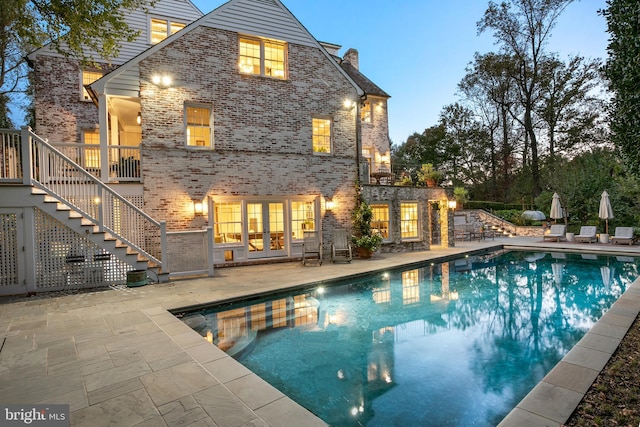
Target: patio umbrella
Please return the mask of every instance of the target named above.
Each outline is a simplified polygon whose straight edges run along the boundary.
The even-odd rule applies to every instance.
[[[546,217],[544,213],[540,211],[527,210],[523,212],[521,216],[526,219],[534,221],[541,221],[545,219],[546,219]]]
[[[612,281],[613,273],[612,269],[608,266],[603,266],[600,268],[601,272],[602,280],[605,287],[609,287]]]
[[[599,209],[599,218],[605,220],[606,224],[605,233],[608,234],[608,219],[614,218],[612,209],[607,191],[606,190],[602,192]]]
[[[558,194],[554,193],[551,206],[550,213],[549,217],[555,220],[556,220],[560,218],[563,218],[563,212],[562,207],[560,203],[560,199]]]

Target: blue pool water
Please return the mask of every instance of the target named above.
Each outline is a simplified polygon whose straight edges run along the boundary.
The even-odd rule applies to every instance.
[[[636,258],[555,253],[501,252],[468,257],[439,264],[392,270],[341,282],[185,314],[184,321],[268,382],[333,426],[495,426],[579,340],[638,276],[638,262]]]

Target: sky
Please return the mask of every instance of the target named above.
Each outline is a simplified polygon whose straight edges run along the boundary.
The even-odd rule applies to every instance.
[[[485,53],[498,50],[490,33],[477,34],[477,21],[481,19],[488,4],[487,0],[280,0],[317,40],[341,45],[340,56],[350,47],[359,51],[360,71],[390,95],[388,106],[390,137],[394,144],[401,144],[412,134],[437,124],[442,107],[460,100],[456,94],[458,84],[465,74],[465,68],[473,61],[474,53]],[[567,7],[556,26],[547,48],[548,52],[558,52],[562,58],[575,54],[590,58],[605,58],[608,39],[605,19],[596,12],[606,7],[606,0],[577,0]],[[220,0],[191,0],[202,12],[207,13],[226,2]]]

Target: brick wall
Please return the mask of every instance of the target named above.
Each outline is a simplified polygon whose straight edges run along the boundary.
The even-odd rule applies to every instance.
[[[208,28],[198,28],[141,62],[140,67],[142,80],[141,99],[143,122],[142,162],[144,170],[145,209],[155,218],[167,221],[168,229],[200,228],[203,224],[200,218],[193,219],[184,214],[195,198],[201,200],[208,196],[251,196],[320,195],[333,198],[338,209],[324,215],[324,229],[329,230],[332,224],[350,224],[350,210],[344,209],[353,203],[356,171],[355,111],[343,109],[344,98],[357,96],[355,90],[318,49],[292,44],[288,45],[288,79],[284,81],[270,78],[241,75],[237,69],[238,37],[236,33]],[[205,104],[214,108],[214,150],[185,149],[184,102]],[[327,117],[333,120],[333,154],[328,156],[312,155],[312,117]],[[165,90],[150,84],[153,73],[165,73],[173,76],[174,86]]]
[[[35,61],[33,85],[35,100],[36,133],[54,143],[70,143],[81,142],[82,131],[86,129],[96,129],[98,125],[98,109],[93,103],[81,100],[81,69],[78,63],[65,58],[39,55]],[[102,67],[107,70],[107,66]]]

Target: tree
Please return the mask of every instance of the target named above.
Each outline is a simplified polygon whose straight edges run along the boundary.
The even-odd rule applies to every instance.
[[[614,95],[610,115],[611,119],[610,126],[614,143],[619,147],[623,154],[627,165],[635,174],[640,175],[640,116],[640,101],[639,96],[640,76],[640,4],[637,0],[607,0],[607,9],[602,12],[606,19],[610,41],[607,49],[609,56],[605,68],[605,74],[609,81],[609,86]]]
[[[85,63],[89,63],[101,59],[107,60],[118,55],[121,42],[132,41],[139,35],[139,31],[129,28],[124,20],[126,11],[152,5],[155,0],[7,0],[0,2],[0,22],[3,30],[0,34],[0,95],[23,93],[28,85],[27,76],[29,70],[24,59],[29,52],[48,44],[54,50],[63,55],[76,58]],[[96,58],[86,52],[96,52]]]
[[[553,28],[558,18],[564,10],[573,0],[508,0],[498,4],[491,0],[483,17],[477,24],[479,33],[489,30],[493,30],[494,36],[502,47],[504,54],[513,57],[516,65],[515,72],[512,76],[519,89],[519,102],[523,109],[523,116],[516,119],[521,122],[526,134],[526,143],[530,149],[531,155],[531,170],[534,195],[540,194],[541,190],[539,163],[539,147],[534,118],[535,108],[541,90],[541,62],[545,56],[544,49]]]

